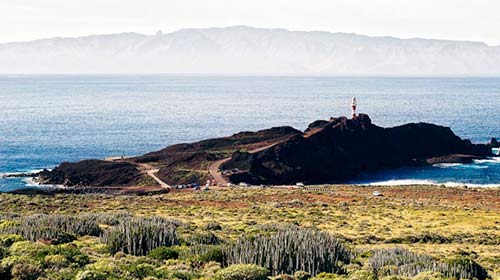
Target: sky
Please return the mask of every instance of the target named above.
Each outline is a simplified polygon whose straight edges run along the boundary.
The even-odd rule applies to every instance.
[[[59,36],[70,37],[127,32],[153,34],[160,30],[166,33],[186,28],[220,27],[238,25],[268,28],[282,28],[307,31],[314,30],[355,33],[373,36],[392,36],[402,38],[426,38],[479,41],[492,45],[500,45],[500,1],[496,0],[301,0],[139,0],[0,0],[0,42],[25,41]]]

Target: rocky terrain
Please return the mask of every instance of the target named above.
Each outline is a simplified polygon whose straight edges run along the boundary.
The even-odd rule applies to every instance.
[[[467,163],[477,159],[493,156],[491,148],[499,145],[495,138],[487,144],[474,144],[455,135],[450,128],[427,123],[412,123],[390,128],[385,128],[374,125],[368,115],[361,114],[354,119],[343,117],[315,121],[303,132],[290,127],[278,127],[255,132],[242,132],[231,136],[206,140],[194,143],[178,144],[134,158],[111,160],[90,160],[74,163],[63,163],[52,171],[44,171],[38,176],[41,182],[47,184],[59,184],[71,187],[122,187],[153,186],[157,185],[158,179],[170,185],[194,183],[203,184],[208,180],[221,184],[226,182],[260,184],[293,184],[300,182],[311,184],[330,182],[340,182],[350,179],[363,172],[404,166],[433,164],[447,162]],[[156,174],[156,182],[149,177],[152,173]]]
[[[372,124],[371,119],[366,115],[360,115],[354,119],[349,119],[345,117],[333,118],[328,122],[317,121],[310,125],[307,133],[295,136],[266,150],[253,154],[242,152],[238,152],[222,167],[228,169],[236,167],[245,171],[230,175],[230,181],[235,182],[247,182],[255,184],[288,184],[297,182],[318,183],[347,180],[362,172],[412,165],[431,164],[452,161],[465,161],[492,155],[491,148],[487,145],[472,144],[469,140],[463,140],[452,132],[450,128],[424,123],[412,123],[390,128],[383,128]]]
[[[196,182],[202,184],[213,178],[208,171],[210,163],[229,157],[235,152],[262,148],[271,144],[285,140],[294,135],[301,135],[302,132],[290,127],[277,127],[255,132],[242,132],[226,137],[205,140],[194,143],[186,143],[173,145],[159,151],[152,152],[138,157],[109,160],[89,160],[73,163],[65,162],[51,171],[46,170],[39,174],[39,181],[44,184],[53,184],[79,188],[88,186],[101,187],[120,187],[157,185],[147,175],[147,167],[156,168],[158,178],[170,184],[186,184]]]

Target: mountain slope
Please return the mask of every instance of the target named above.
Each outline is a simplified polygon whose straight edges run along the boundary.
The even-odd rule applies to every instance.
[[[126,33],[110,35],[98,35],[76,38],[57,38],[17,43],[0,44],[0,73],[191,73],[214,74],[298,74],[331,75],[500,75],[500,47],[489,46],[483,43],[424,39],[401,39],[389,37],[370,37],[361,35],[340,33],[291,31],[280,29],[260,29],[242,26],[224,28],[186,29],[171,33],[150,36],[134,33]]]

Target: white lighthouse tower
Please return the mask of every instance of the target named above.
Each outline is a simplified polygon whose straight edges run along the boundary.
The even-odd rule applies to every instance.
[[[352,111],[352,117],[354,120],[357,116],[356,110],[357,106],[357,104],[356,97],[353,97],[352,99],[352,103],[351,107]]]

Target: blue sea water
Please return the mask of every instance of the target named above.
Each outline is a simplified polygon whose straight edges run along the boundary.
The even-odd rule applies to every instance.
[[[392,126],[412,122],[430,122],[451,127],[456,134],[476,142],[486,142],[492,137],[500,138],[500,78],[369,78],[347,77],[271,77],[151,76],[74,76],[0,76],[0,174],[19,172],[55,167],[59,162],[122,155],[137,155],[176,143],[228,135],[244,130],[257,130],[273,126],[290,125],[303,130],[313,120],[350,114],[350,100],[355,95],[358,99],[359,111],[370,115],[374,123],[384,126]],[[495,159],[467,165],[444,165],[422,168],[408,168],[365,174],[352,182],[374,183],[378,182],[393,183],[420,182],[500,185],[500,163]],[[25,187],[27,183],[22,179],[0,179],[0,192]]]

